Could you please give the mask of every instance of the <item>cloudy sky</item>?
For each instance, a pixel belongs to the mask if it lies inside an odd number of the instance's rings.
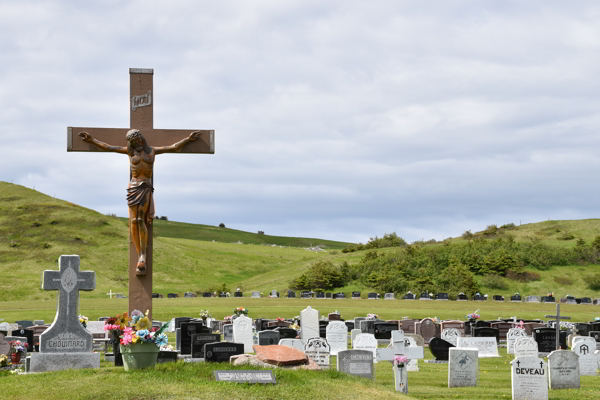
[[[128,158],[114,153],[66,153],[66,126],[129,127],[129,68],[154,68],[154,127],[216,130],[215,155],[160,155],[155,164],[155,195],[158,215],[166,215],[171,220],[216,225],[222,222],[231,228],[276,235],[314,237],[357,242],[394,231],[409,241],[457,236],[466,230],[483,230],[488,224],[527,223],[550,219],[600,218],[600,3],[593,1],[252,1],[0,1],[0,180],[17,183],[104,213],[126,214],[125,190],[128,180]]]

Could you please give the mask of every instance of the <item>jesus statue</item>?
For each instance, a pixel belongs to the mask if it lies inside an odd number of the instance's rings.
[[[133,129],[126,133],[127,147],[113,146],[93,138],[89,133],[83,131],[78,134],[83,141],[91,143],[102,150],[129,155],[131,176],[127,191],[127,199],[129,210],[129,232],[139,258],[136,267],[136,275],[146,275],[146,254],[148,239],[148,228],[155,216],[155,208],[153,198],[153,190],[152,181],[154,160],[157,154],[179,152],[187,143],[197,140],[200,135],[199,131],[192,132],[188,137],[170,146],[158,147],[152,147],[148,145],[146,140],[139,130]]]

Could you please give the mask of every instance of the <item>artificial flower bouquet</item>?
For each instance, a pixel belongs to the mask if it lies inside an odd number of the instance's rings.
[[[80,324],[81,323],[84,328],[87,328],[88,320],[87,316],[81,315],[79,317]]]
[[[211,317],[210,313],[209,315],[209,310],[201,310],[199,314],[202,319],[206,319]]]
[[[0,367],[6,367],[8,364],[8,357],[4,354],[0,354]]]
[[[18,353],[22,355],[26,354],[28,350],[28,348],[27,343],[22,343],[22,342],[18,340],[13,340],[15,341],[9,341],[10,347],[10,353],[8,354],[14,354]]]
[[[472,313],[467,315],[466,318],[468,318],[470,322],[475,322],[475,320],[480,319],[480,315],[478,314],[479,310],[479,309]]]
[[[148,311],[144,314],[138,310],[134,310],[129,317],[126,312],[118,315],[115,318],[110,318],[105,322],[104,330],[115,332],[119,335],[120,340],[120,344],[125,346],[138,343],[152,343],[159,347],[168,345],[168,336],[163,332],[166,328],[168,324],[163,324],[160,328],[152,327],[152,323],[148,316]]]
[[[376,314],[367,314],[367,320],[374,320],[378,319],[378,315]]]
[[[403,368],[409,361],[409,359],[407,357],[403,356],[396,356],[393,361],[393,365],[398,367],[399,368]]]
[[[247,316],[248,314],[248,309],[247,309],[244,307],[239,307],[234,309],[234,314],[240,316],[240,315],[244,315]]]

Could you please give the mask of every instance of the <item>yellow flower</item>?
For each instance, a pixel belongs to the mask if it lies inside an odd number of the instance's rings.
[[[145,330],[150,330],[152,326],[150,321],[149,321],[148,317],[143,317],[142,319],[141,317],[135,325],[137,331],[142,330],[147,329]]]
[[[133,335],[132,338],[131,342],[133,343],[137,343],[138,342],[140,338],[136,335]]]
[[[117,313],[115,325],[119,325],[121,330],[125,329],[128,323],[131,319],[128,315],[125,311],[122,315]]]

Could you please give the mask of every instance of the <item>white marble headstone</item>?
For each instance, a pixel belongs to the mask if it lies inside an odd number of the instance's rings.
[[[596,349],[596,343],[594,339],[590,337],[586,337],[592,340],[580,340],[576,342],[572,350],[575,354],[579,356],[579,370],[581,375],[590,376],[596,376],[596,372],[598,365],[597,357],[595,353]]]
[[[448,387],[459,387],[476,386],[478,377],[478,349],[458,348],[449,348],[448,379]]]
[[[373,334],[361,333],[355,337],[355,339],[352,344],[354,349],[361,350],[368,350],[373,352],[373,356],[374,358],[373,363],[377,363],[376,351],[377,349],[377,340]]]
[[[550,353],[548,357],[548,364],[550,389],[580,389],[580,383],[579,356],[572,351],[566,350],[557,350]]]
[[[290,347],[298,350],[303,352],[304,350],[304,345],[301,339],[281,339],[280,338],[279,345]]]
[[[315,338],[310,338],[305,345],[304,350],[305,354],[317,364],[321,367],[328,368],[330,364],[330,347],[326,339],[317,337]]]
[[[419,359],[410,359],[406,368],[408,372],[418,372],[420,371],[419,364]],[[409,337],[405,336],[404,339],[406,348],[411,347],[417,347],[417,343],[413,337]]]
[[[360,329],[352,329],[351,332],[351,343],[353,343],[355,338],[357,335],[362,333],[362,330]]]
[[[309,306],[300,312],[301,334],[301,340],[306,344],[309,338],[316,338],[320,337],[319,328],[319,311],[311,308],[313,307]]]
[[[244,343],[244,353],[253,353],[252,345],[253,347],[252,319],[243,315],[241,315],[233,321],[233,341],[236,343]]]
[[[463,348],[478,349],[478,357],[481,358],[499,357],[496,339],[496,337],[458,337],[458,344],[457,348]]]
[[[507,333],[507,354],[514,354],[514,346],[516,339],[522,337],[526,337],[527,335],[526,331],[524,329],[520,328],[511,328]]]
[[[538,345],[536,341],[531,337],[520,337],[515,340],[514,349],[515,358],[524,357],[538,357]]]
[[[511,376],[512,386],[512,400],[548,400],[548,376],[546,363],[541,359],[537,357],[519,357],[511,362],[512,372]]]
[[[455,328],[447,328],[442,331],[441,335],[441,339],[445,340],[450,343],[456,347],[458,343],[458,337],[460,337],[461,336],[459,330]]]
[[[338,351],[348,350],[348,328],[344,321],[330,321],[326,328],[326,338],[330,346],[331,351],[331,355],[337,355]]]

